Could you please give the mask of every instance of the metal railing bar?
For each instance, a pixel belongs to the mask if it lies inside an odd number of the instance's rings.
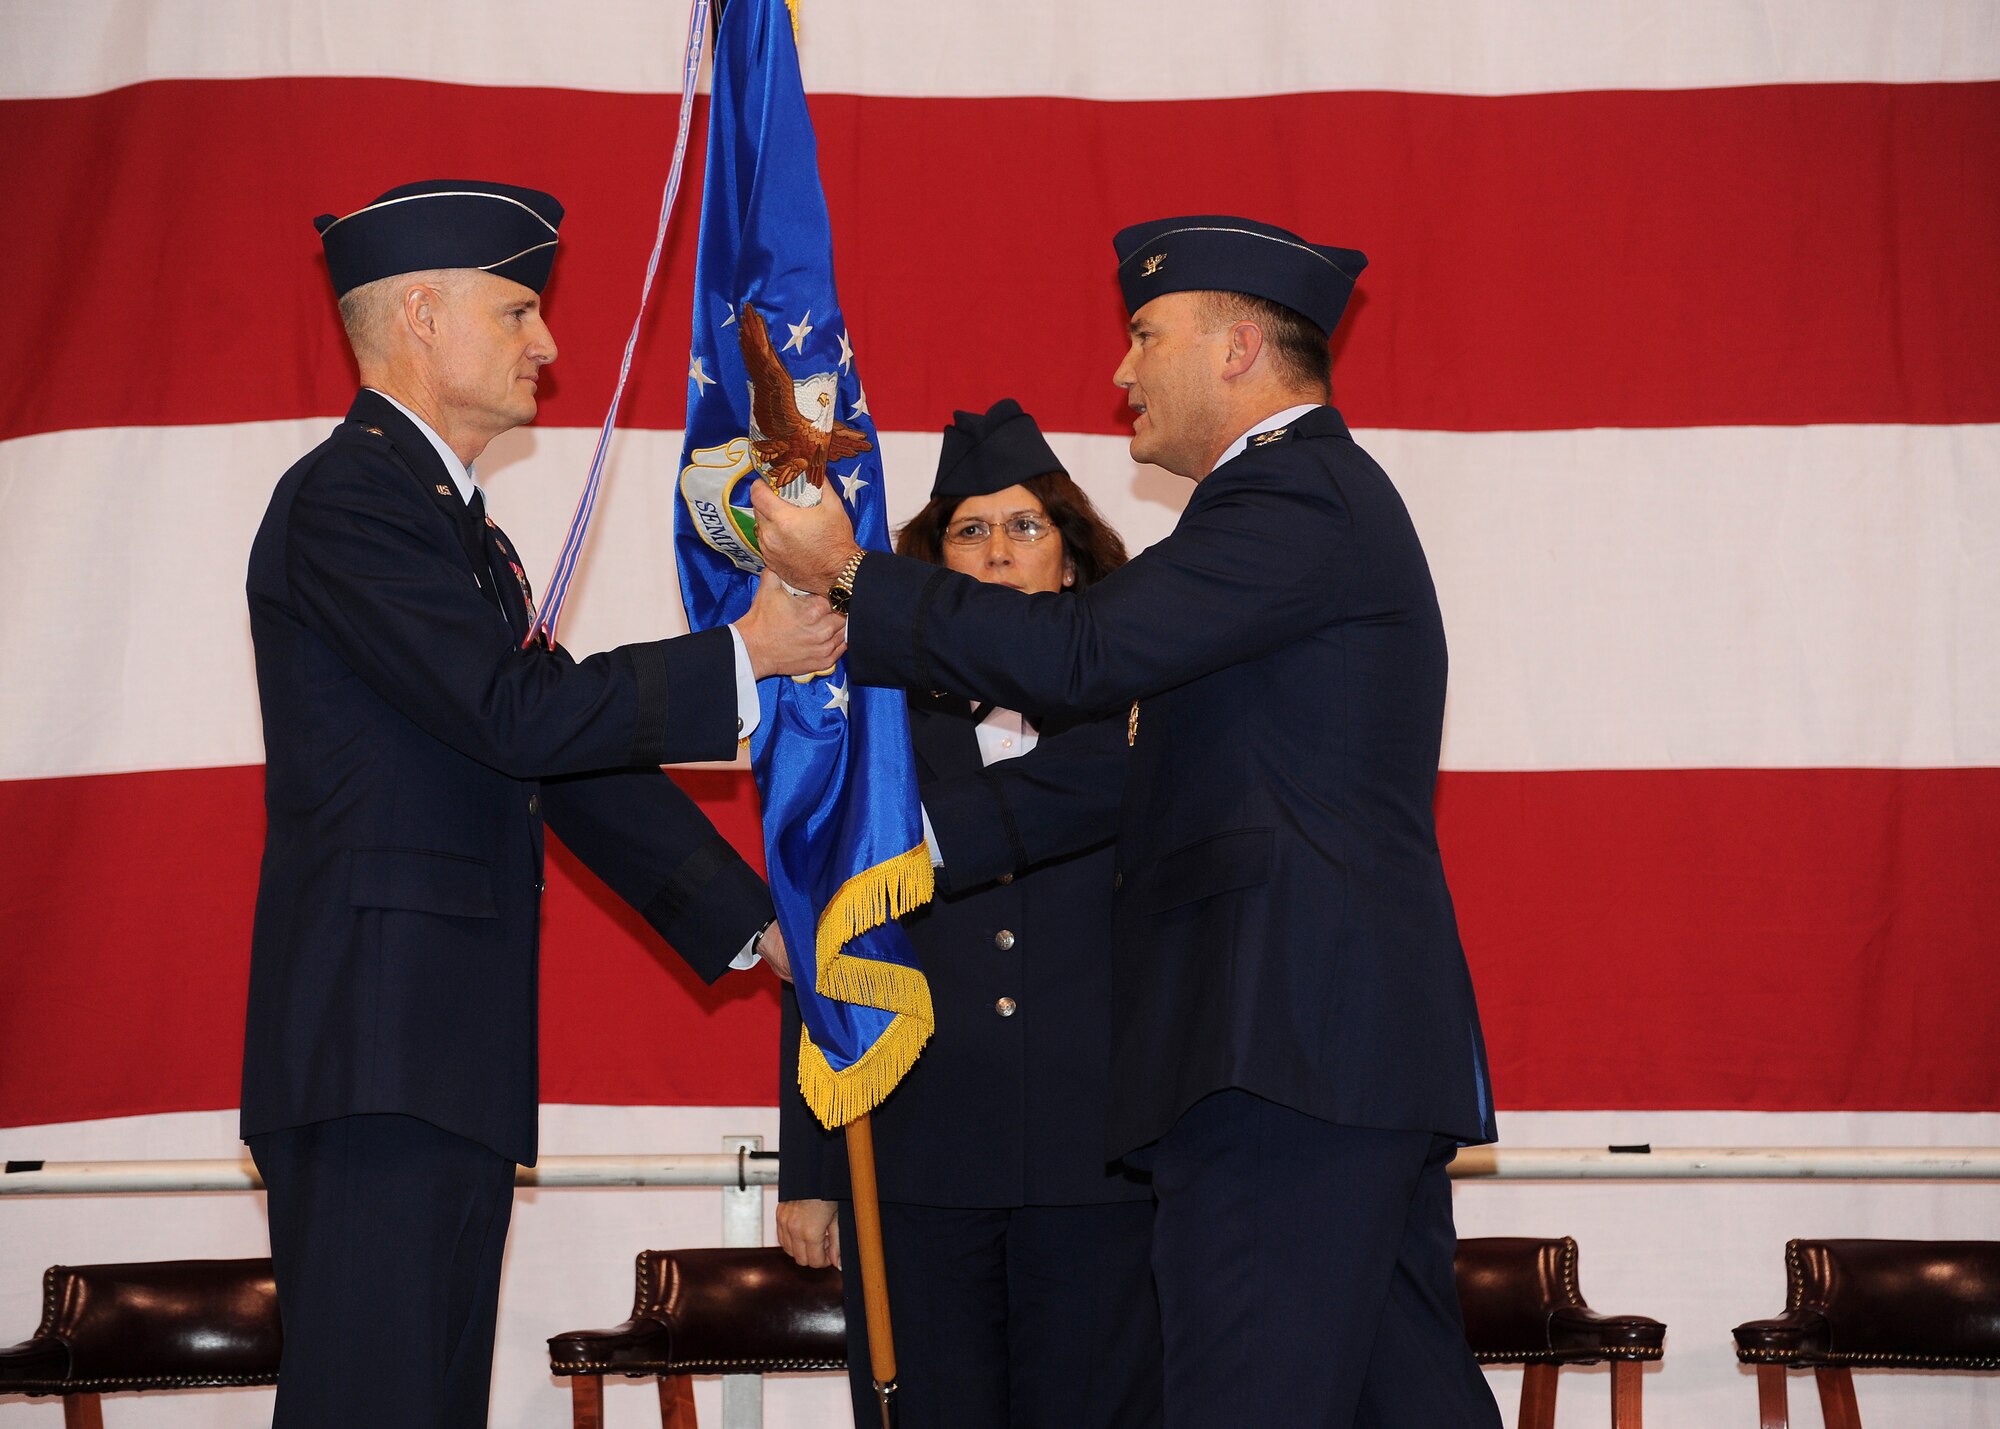
[[[1854,1147],[1554,1148],[1490,1146],[1464,1149],[1450,1168],[1453,1177],[1468,1181],[1842,1180],[2000,1181],[2000,1147]],[[9,1161],[0,1173],[0,1195],[23,1195],[236,1192],[260,1189],[261,1183],[247,1157],[185,1160]],[[774,1152],[548,1156],[517,1173],[518,1186],[537,1189],[581,1187],[738,1187],[774,1185],[779,1175]]]

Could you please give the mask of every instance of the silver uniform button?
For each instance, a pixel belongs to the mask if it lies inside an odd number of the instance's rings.
[[[1002,951],[1011,950],[1015,945],[1016,940],[1015,936],[1010,930],[1002,929],[996,935],[994,939],[995,946]]]
[[[1002,997],[996,1001],[994,1008],[997,1014],[1003,1018],[1013,1016],[1017,1009],[1017,1002],[1010,997]]]
[[[531,816],[538,814],[539,808],[539,800],[537,794],[531,794],[527,801],[527,810]]]

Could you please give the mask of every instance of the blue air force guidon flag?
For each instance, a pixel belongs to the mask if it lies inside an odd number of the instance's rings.
[[[835,293],[830,230],[790,18],[784,0],[732,0],[719,23],[695,289],[686,432],[676,516],[676,556],[690,625],[699,631],[742,616],[763,566],[748,498],[752,482],[765,478],[792,502],[845,501],[863,547],[888,548],[879,444]],[[851,686],[843,665],[821,676],[760,682],[761,721],[752,739],[753,770],[762,795],[768,874],[803,1013],[800,1090],[825,1126],[840,1126],[879,1104],[913,1062],[934,1027],[928,987],[897,917],[927,902],[933,892],[902,692]]]

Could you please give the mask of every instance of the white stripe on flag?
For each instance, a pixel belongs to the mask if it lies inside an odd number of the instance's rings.
[[[2000,427],[1839,426],[1504,433],[1360,432],[1407,497],[1437,577],[1453,658],[1444,765],[1457,770],[1858,766],[1952,767],[2000,764],[2000,459]],[[0,443],[0,563],[17,595],[1,633],[0,778],[22,778],[259,763],[262,757],[243,585],[248,548],[276,476],[329,430],[326,419],[222,426],[75,430]],[[616,439],[599,522],[565,630],[577,652],[682,632],[670,541],[679,433],[626,430]],[[595,431],[554,427],[509,433],[478,464],[495,512],[538,571],[555,555]],[[1050,440],[1135,550],[1169,530],[1190,487],[1180,479],[1129,463],[1122,438],[1056,433]],[[928,433],[885,433],[893,523],[924,500],[940,438]]]
[[[1375,0],[1335,6],[1320,0],[1263,0],[1253,5],[1218,5],[1209,0],[1157,0],[1144,6],[1066,0],[806,0],[800,51],[809,91],[916,97],[1047,95],[1099,100],[1224,98],[1309,91],[1366,89],[1483,95],[1585,90],[1700,88],[1791,83],[1930,82],[2000,79],[2000,12],[1987,0],[1926,0],[1926,4],[1737,0],[1671,8],[1605,4],[1598,0]],[[10,0],[0,61],[0,98],[72,96],[152,80],[347,75],[486,85],[674,93],[686,4],[599,0],[553,11],[525,0],[441,0],[416,8],[400,0],[345,0],[337,6],[281,0],[149,0],[139,15],[129,0]]]

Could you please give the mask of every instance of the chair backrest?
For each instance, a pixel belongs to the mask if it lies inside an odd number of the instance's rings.
[[[1565,1364],[1658,1360],[1663,1356],[1666,1326],[1658,1320],[1634,1314],[1605,1314],[1592,1310],[1581,1295],[1577,1279],[1578,1248],[1573,1238],[1474,1238],[1457,1242],[1455,1273],[1468,1343],[1480,1363]]]
[[[633,1319],[655,1318],[669,1325],[672,1373],[768,1373],[845,1369],[846,1331],[840,1271],[800,1267],[777,1247],[644,1251],[639,1255]]]
[[[2000,1242],[1857,1239],[1829,1240],[1793,1239],[1787,1245],[1788,1315],[1822,1316],[1826,1324],[1824,1347],[1814,1358],[1838,1363],[1978,1370],[2000,1369]]]
[[[1585,1305],[1577,1285],[1577,1245],[1572,1238],[1497,1237],[1461,1239],[1457,1245],[1455,1271],[1467,1339],[1477,1359],[1486,1363],[1546,1358],[1551,1350],[1550,1317],[1558,1309]]]
[[[49,1381],[53,1390],[184,1388],[275,1383],[281,1345],[281,1329],[269,1258],[236,1260],[198,1260],[50,1267],[44,1276],[44,1312],[34,1344],[61,1347],[67,1354],[67,1371]]]

